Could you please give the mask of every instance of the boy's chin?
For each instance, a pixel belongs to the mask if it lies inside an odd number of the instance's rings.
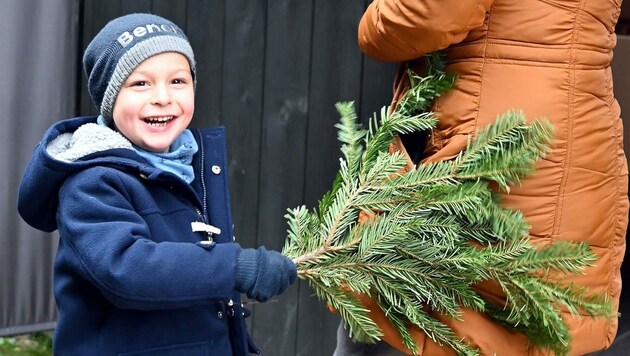
[[[138,146],[147,151],[155,153],[166,153],[170,151],[170,148],[173,143],[181,133],[171,132],[170,131],[159,134],[154,134],[146,135],[142,141]]]
[[[141,145],[138,146],[141,148],[147,151],[154,153],[168,153],[171,143],[168,144],[164,143],[145,143]]]

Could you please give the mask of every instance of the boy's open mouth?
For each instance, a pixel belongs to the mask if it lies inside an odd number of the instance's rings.
[[[172,116],[163,116],[161,117],[148,117],[143,119],[143,121],[152,126],[159,127],[166,126],[169,122],[173,120],[175,118]]]

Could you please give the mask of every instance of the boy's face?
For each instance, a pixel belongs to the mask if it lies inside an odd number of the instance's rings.
[[[194,110],[194,86],[189,64],[186,57],[178,53],[170,52],[150,57],[139,65],[124,82],[113,107],[113,118],[116,129],[134,144],[148,151],[164,153],[168,151],[171,144],[188,126],[191,121]]]

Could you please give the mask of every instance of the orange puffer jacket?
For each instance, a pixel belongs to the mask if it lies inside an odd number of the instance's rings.
[[[508,194],[502,195],[504,205],[521,210],[531,225],[531,239],[539,245],[559,240],[587,241],[599,257],[594,266],[587,268],[584,274],[566,278],[595,292],[606,295],[618,305],[621,287],[620,265],[625,252],[625,237],[628,218],[628,170],[623,147],[620,108],[614,97],[610,63],[616,40],[614,30],[620,11],[621,0],[374,0],[360,21],[359,43],[365,54],[378,60],[405,63],[401,68],[417,66],[420,60],[414,60],[429,52],[448,48],[448,71],[458,73],[457,87],[439,99],[434,106],[439,122],[424,152],[424,162],[453,159],[464,148],[469,137],[509,109],[521,109],[530,120],[542,117],[550,119],[555,127],[555,139],[552,151],[537,166],[536,172]],[[458,334],[480,349],[484,355],[538,355],[546,353],[531,348],[523,335],[500,326],[482,314],[463,309],[462,321],[446,321]],[[571,355],[580,355],[608,347],[616,335],[617,318],[577,318],[564,313],[572,334]],[[453,351],[438,346],[416,328],[413,333],[424,354],[431,356],[453,354]],[[376,309],[371,315],[385,331],[384,340],[403,351],[398,333]],[[399,72],[394,86],[396,102],[409,86],[406,77]],[[500,298],[499,291],[481,286],[482,293]],[[375,305],[366,297],[365,304]]]

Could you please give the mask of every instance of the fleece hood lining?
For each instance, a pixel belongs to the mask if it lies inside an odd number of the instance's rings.
[[[124,137],[119,133],[107,127],[102,126],[95,123],[88,123],[80,126],[77,130],[72,133],[62,133],[47,144],[46,149],[47,153],[53,158],[60,161],[69,162],[73,162],[86,156],[94,153],[112,149],[116,149],[120,148],[127,149],[133,149],[132,144]]]

